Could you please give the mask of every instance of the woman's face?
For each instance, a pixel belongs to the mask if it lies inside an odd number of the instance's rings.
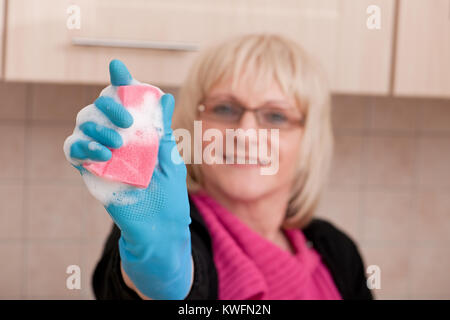
[[[206,164],[204,160],[201,169],[205,188],[228,198],[241,201],[251,201],[266,196],[275,191],[290,190],[297,166],[299,150],[303,132],[303,128],[297,124],[281,129],[268,128],[267,122],[272,123],[285,119],[279,115],[288,115],[290,120],[297,120],[302,119],[302,114],[295,103],[295,99],[284,94],[275,80],[268,90],[262,90],[248,82],[241,81],[237,89],[232,90],[231,81],[225,81],[212,88],[205,98],[203,103],[205,111],[199,113],[198,119],[202,121],[203,134],[209,129],[217,129],[221,132],[223,151],[223,155],[216,153],[216,158],[223,158],[224,164]],[[220,121],[222,116],[228,117],[232,113],[227,106],[242,107],[253,111],[262,108],[259,113],[260,123],[255,112],[244,112],[239,121],[233,122]],[[227,129],[238,129],[242,129],[240,134],[234,131],[238,138],[231,137],[230,141],[234,141],[233,147],[227,145]],[[251,132],[247,129],[255,129],[256,135],[252,138],[245,137],[242,132]],[[260,147],[265,145],[266,151],[261,154],[268,154],[269,158],[262,159],[260,155]],[[242,152],[244,152],[246,164],[238,164],[238,156],[242,161]],[[245,141],[245,147],[237,147],[237,140]],[[257,159],[250,152],[252,148],[258,150]],[[202,146],[204,150],[212,141],[203,141]],[[266,129],[267,139],[260,135],[262,129]],[[278,138],[274,132],[278,130]],[[283,111],[278,114],[276,110]],[[232,164],[227,164],[227,159]]]

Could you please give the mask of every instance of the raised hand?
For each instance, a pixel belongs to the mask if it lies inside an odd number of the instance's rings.
[[[128,128],[134,123],[131,114],[119,103],[109,97],[101,96],[91,105],[80,111],[74,133],[66,139],[64,147],[67,159],[79,170],[91,192],[101,201],[121,232],[119,248],[123,269],[139,291],[148,297],[154,299],[183,299],[188,294],[192,281],[192,271],[191,246],[189,226],[191,221],[186,183],[186,168],[177,151],[171,127],[171,122],[174,105],[173,95],[164,94],[159,101],[162,109],[163,131],[159,144],[158,159],[149,187],[143,189],[116,183],[112,183],[94,175],[81,166],[84,161],[108,161],[111,157],[110,149],[122,147],[123,141],[118,129]],[[137,82],[131,76],[124,64],[116,59],[110,65],[111,86],[128,85]]]

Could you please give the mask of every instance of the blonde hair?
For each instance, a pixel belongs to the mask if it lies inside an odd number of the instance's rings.
[[[250,34],[236,37],[209,47],[199,54],[179,92],[173,120],[173,128],[184,128],[193,133],[193,123],[197,116],[197,107],[215,84],[231,78],[233,87],[248,77],[258,85],[269,86],[275,80],[280,86],[284,94],[294,97],[306,120],[301,146],[299,146],[299,163],[283,226],[287,228],[302,228],[308,224],[314,213],[327,178],[333,150],[333,139],[331,123],[329,90],[321,68],[297,43],[280,35],[266,34]],[[200,189],[202,184],[202,177],[199,164],[187,164],[187,180],[188,190],[194,192]]]

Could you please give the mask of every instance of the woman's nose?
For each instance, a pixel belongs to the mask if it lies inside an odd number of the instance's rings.
[[[255,112],[245,111],[240,120],[239,127],[243,129],[257,129],[258,127],[258,122],[256,118]]]
[[[255,150],[257,150],[258,140],[258,122],[256,118],[255,113],[247,110],[241,117],[238,129],[242,129],[237,132],[236,138],[237,140],[237,144],[236,146],[238,155],[242,150],[246,154],[251,153],[251,157],[256,157]],[[254,152],[250,152],[251,149]]]

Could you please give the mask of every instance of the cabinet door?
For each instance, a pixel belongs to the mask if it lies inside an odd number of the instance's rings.
[[[272,1],[272,8],[266,13],[266,30],[287,35],[296,40],[322,63],[328,76],[332,90],[336,92],[354,93],[385,94],[389,93],[389,83],[391,68],[392,42],[394,9],[394,0],[285,0],[281,1]],[[380,29],[369,29],[366,22],[370,16],[367,12],[367,8],[372,5],[378,7],[380,14]]]
[[[4,0],[0,0],[0,79],[2,79],[3,75],[3,55],[2,57],[3,52],[3,48],[4,26],[4,18],[5,14],[4,10],[5,2]]]
[[[147,49],[148,44],[165,45],[170,48],[176,38],[172,33],[172,26],[183,21],[177,21],[177,16],[170,15],[157,5],[166,1],[138,0],[119,1],[115,0],[17,0],[8,2],[8,30],[5,77],[10,80],[25,81],[93,83],[105,83],[109,81],[108,64],[111,59],[121,59],[127,64],[134,77],[142,81],[163,85],[179,85],[195,53],[182,47],[174,47],[178,50]],[[103,40],[117,41],[113,47],[105,46]],[[136,41],[141,48],[130,46],[128,41]],[[85,45],[78,45],[74,42],[78,39],[85,41]],[[167,1],[174,6],[181,1]],[[78,16],[80,24],[78,29],[75,20]],[[184,31],[186,26],[177,29]],[[86,41],[92,41],[87,46]]]
[[[377,94],[387,93],[390,67],[393,0],[232,0],[126,0],[13,0],[9,6],[6,78],[17,80],[72,82],[108,82],[107,65],[112,58],[123,59],[137,79],[159,85],[177,86],[181,84],[196,53],[195,49],[237,34],[256,32],[275,32],[290,36],[318,58],[325,68],[333,90],[344,92],[365,92]],[[382,10],[382,24],[380,30],[369,30],[366,26],[367,15],[366,10],[370,4],[377,4]],[[79,6],[81,20],[80,29],[69,29],[65,26],[70,16],[65,12],[72,3]]]
[[[394,93],[400,95],[412,95],[446,97],[450,97],[450,0],[435,0],[431,1],[419,0],[400,1],[396,63],[395,84]]]
[[[335,90],[346,93],[369,94],[388,94],[391,74],[392,46],[394,27],[394,20],[395,0],[344,0],[339,2],[341,7],[341,15],[337,29],[335,54],[333,62],[335,70],[331,80]],[[369,7],[379,10],[380,26],[374,29],[368,27],[367,22],[372,15],[376,15],[375,11],[367,11]]]

